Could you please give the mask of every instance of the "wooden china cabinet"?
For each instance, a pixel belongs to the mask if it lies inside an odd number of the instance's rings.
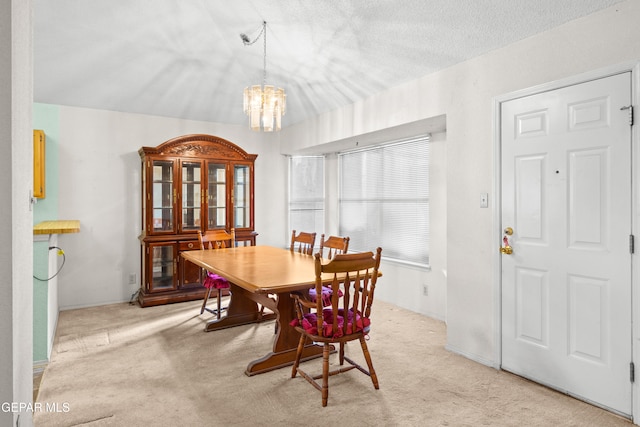
[[[249,154],[230,141],[212,135],[197,134],[181,136],[167,141],[156,147],[142,147],[139,152],[141,158],[142,204],[141,263],[141,286],[138,298],[139,304],[143,307],[204,298],[201,269],[179,256],[182,251],[199,249],[197,232],[218,229],[235,230],[236,245],[255,245],[257,234],[254,229],[254,162],[257,155]]]

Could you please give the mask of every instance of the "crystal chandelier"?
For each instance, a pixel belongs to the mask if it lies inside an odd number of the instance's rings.
[[[253,45],[262,35],[264,44],[263,67],[263,85],[253,85],[244,89],[244,96],[243,107],[244,111],[250,118],[250,123],[251,129],[257,131],[262,130],[266,132],[277,131],[281,129],[281,117],[285,114],[286,108],[286,96],[283,89],[266,84],[266,50],[267,42],[266,21],[263,21],[263,26],[261,31],[252,42],[245,34],[240,34],[244,45]]]

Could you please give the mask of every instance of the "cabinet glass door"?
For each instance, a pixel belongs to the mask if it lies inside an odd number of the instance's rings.
[[[151,292],[155,292],[176,289],[176,264],[174,251],[175,245],[171,244],[150,244],[149,248],[151,264],[150,262],[151,270],[149,287]]]
[[[208,166],[208,186],[207,190],[208,214],[208,220],[207,229],[213,229],[226,228],[227,223],[226,218],[226,171],[226,165],[210,163]]]
[[[234,228],[248,228],[251,226],[250,221],[250,201],[251,203],[250,196],[251,192],[250,167],[247,165],[234,165]]]
[[[152,224],[153,231],[174,231],[174,213],[173,209],[174,187],[174,165],[173,161],[168,161],[154,160],[152,170],[152,184],[153,188],[152,201],[152,209],[153,213]]]
[[[201,196],[201,184],[202,176],[201,172],[202,168],[201,162],[182,162],[182,173],[181,178],[182,186],[181,199],[182,219],[181,226],[183,231],[196,230],[200,229],[201,223],[201,205],[202,201]]]

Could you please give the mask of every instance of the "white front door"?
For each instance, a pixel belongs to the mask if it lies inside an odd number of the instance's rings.
[[[632,409],[630,370],[632,358],[631,311],[631,129],[627,107],[631,104],[631,72],[503,102],[501,106],[502,210],[503,246],[511,246],[513,253],[502,255],[502,368],[619,413],[631,415]]]

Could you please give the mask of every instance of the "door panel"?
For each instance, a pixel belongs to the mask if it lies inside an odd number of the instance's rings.
[[[631,130],[628,121],[628,112],[619,109],[630,104],[631,84],[630,72],[509,101],[501,105],[502,171],[502,227],[512,227],[514,234],[504,236],[514,252],[502,256],[502,365],[505,369],[623,414],[631,414],[631,383],[629,377],[629,365],[631,361],[631,256],[628,242],[631,231]]]

